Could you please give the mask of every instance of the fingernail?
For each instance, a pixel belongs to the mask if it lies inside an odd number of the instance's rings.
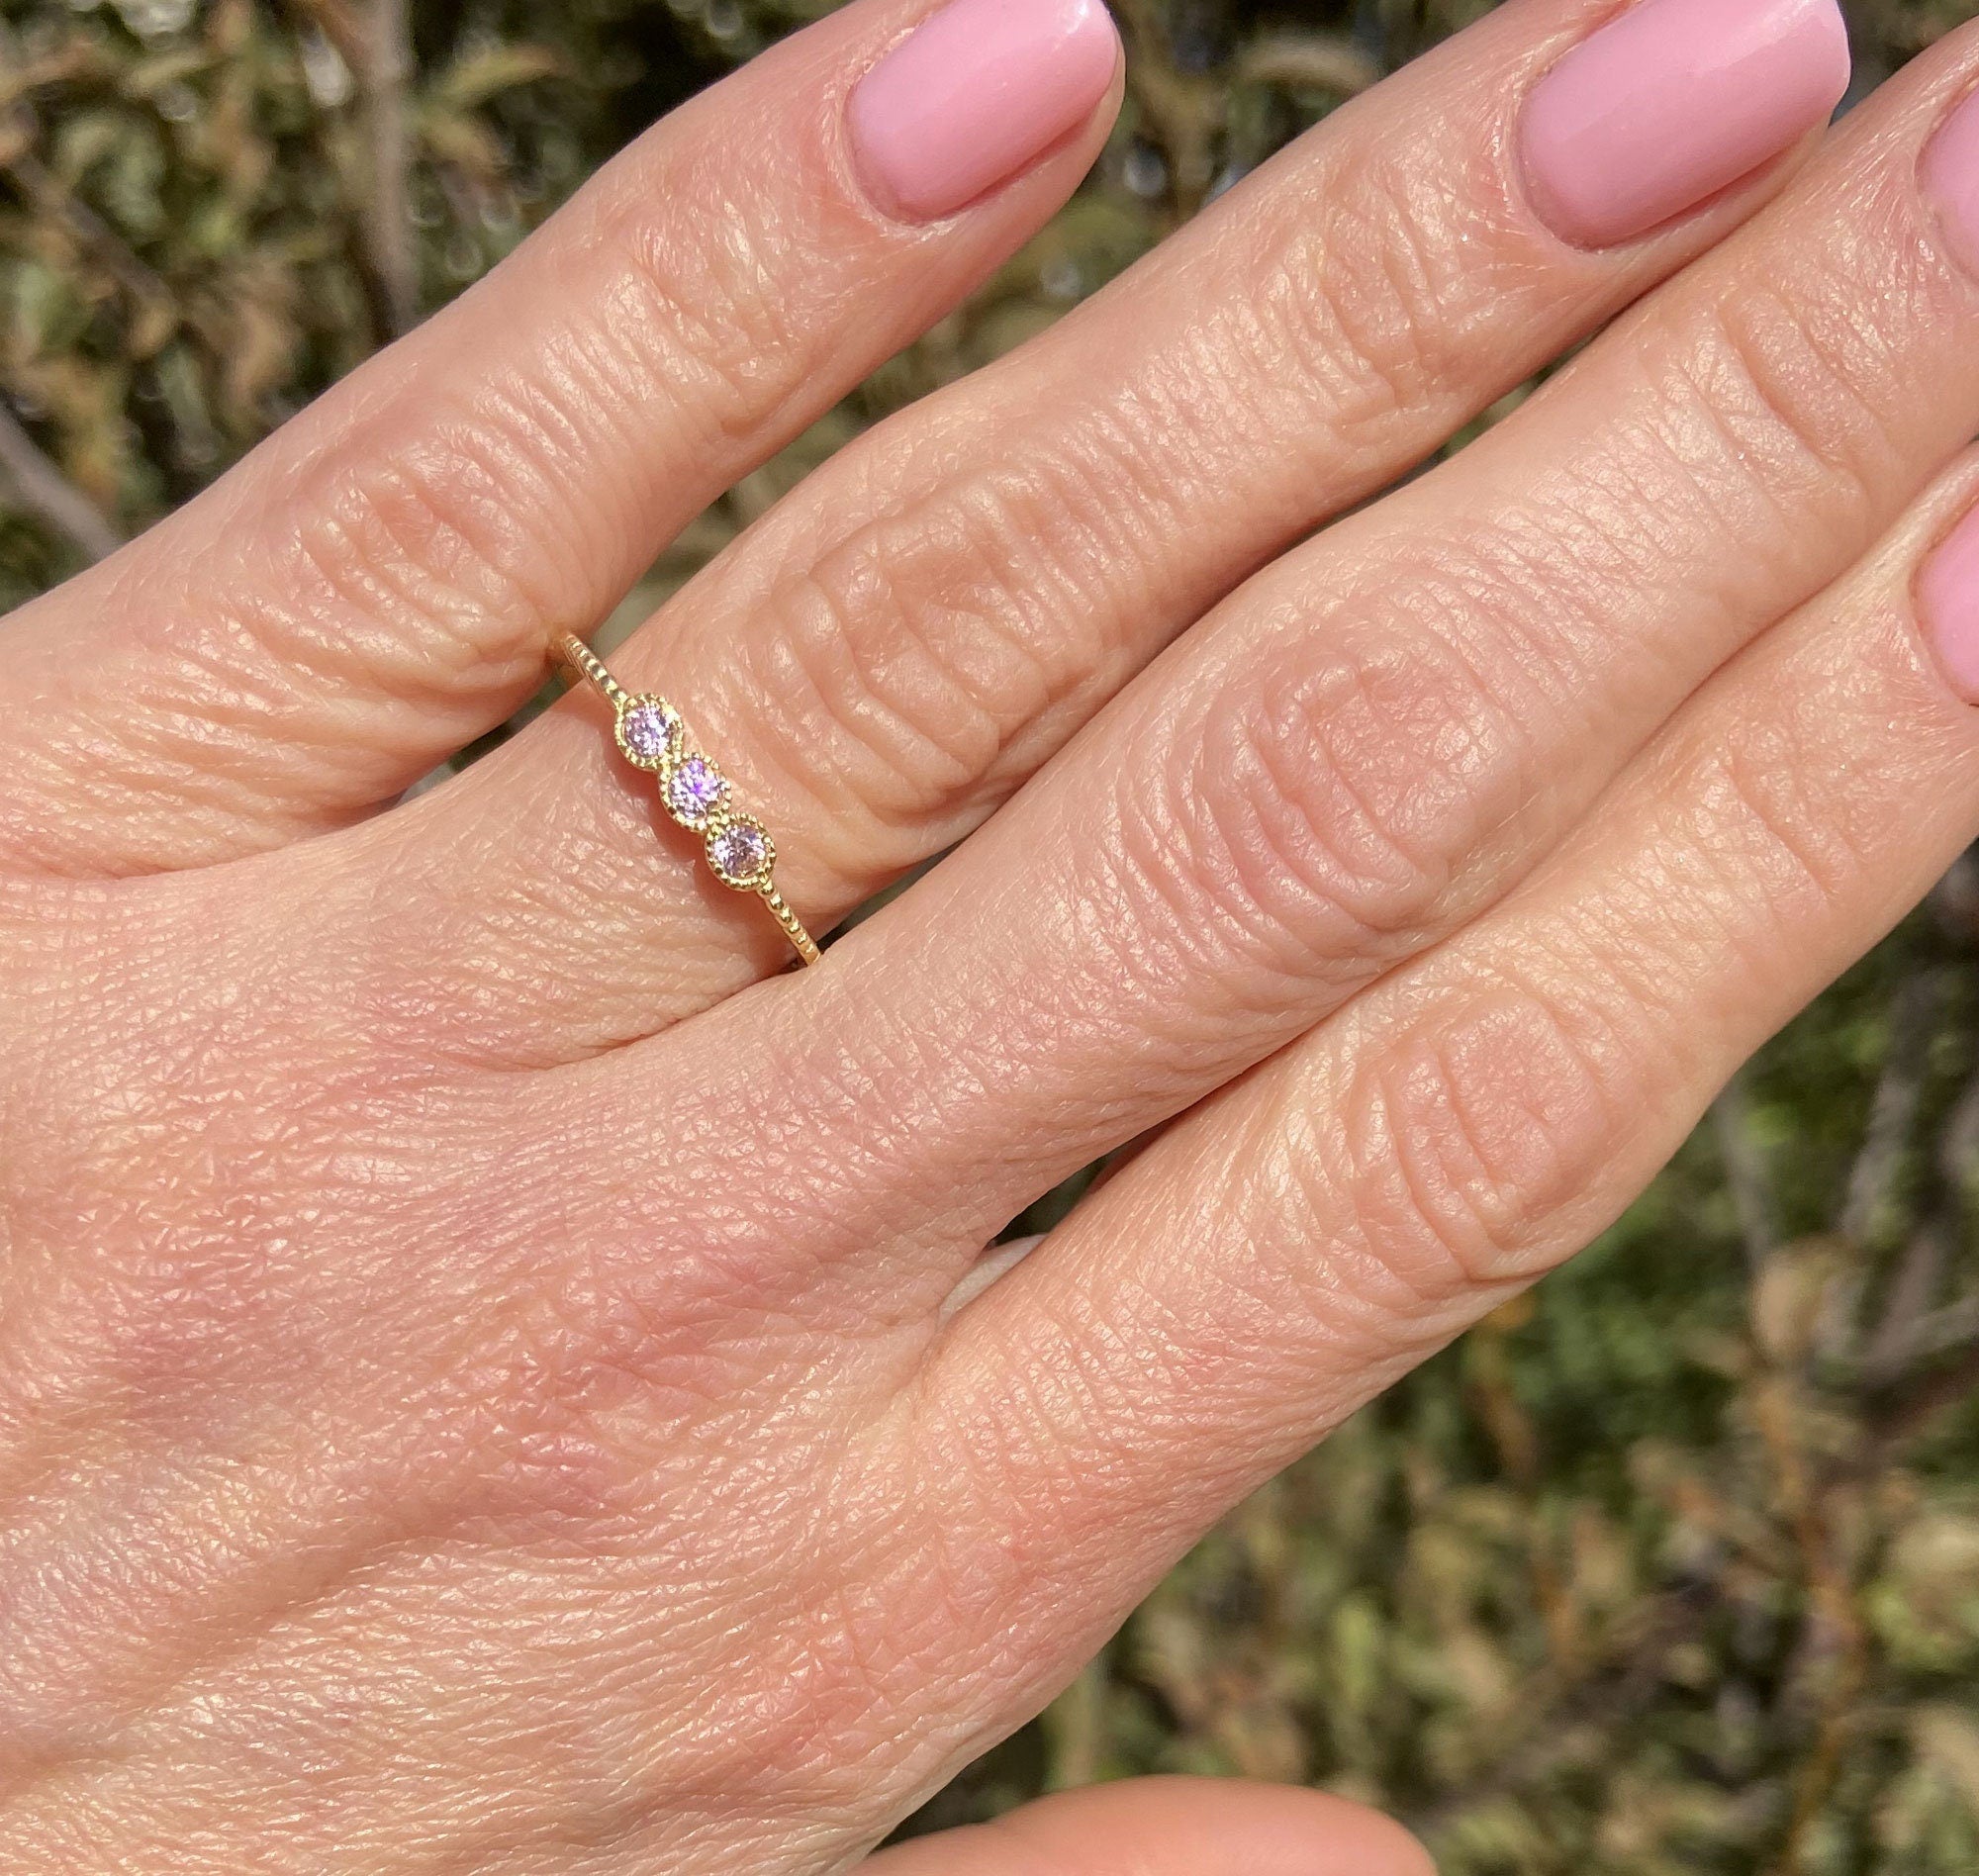
[[[1937,206],[1948,244],[1962,263],[1979,274],[1979,94],[1959,105],[1935,134],[1926,151],[1920,171],[1925,194]]]
[[[1968,703],[1979,704],[1979,513],[1969,514],[1932,553],[1918,578],[1917,605],[1925,632],[1952,689]]]
[[[1521,138],[1533,203],[1556,234],[1577,245],[1598,249],[1634,238],[1698,206],[1779,154],[1829,118],[1847,88],[1850,66],[1845,25],[1836,0],[1644,0],[1571,51],[1538,84],[1527,105]]]
[[[888,212],[922,222],[946,216],[1013,177],[1082,124],[1106,95],[1118,61],[1118,38],[1103,0],[953,0],[885,57],[854,89],[847,112],[857,161],[870,189]]]

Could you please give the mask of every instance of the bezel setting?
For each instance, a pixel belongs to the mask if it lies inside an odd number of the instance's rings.
[[[711,871],[726,886],[740,891],[762,891],[770,885],[776,858],[774,843],[761,823],[748,815],[731,815],[708,829],[705,839],[705,853]]]
[[[629,696],[616,713],[615,738],[621,753],[634,766],[652,773],[662,771],[679,758],[686,746],[685,720],[668,701],[656,695]]]
[[[774,884],[775,843],[760,820],[733,807],[731,784],[723,771],[695,748],[681,713],[662,696],[625,692],[603,662],[576,633],[565,632],[552,643],[552,656],[573,680],[589,684],[613,709],[614,743],[629,765],[654,776],[661,808],[668,817],[701,837],[705,862],[720,883],[733,891],[759,895],[804,966],[820,964],[822,951]]]
[[[662,802],[669,814],[682,825],[697,833],[707,829],[721,817],[729,796],[729,782],[717,767],[698,753],[685,753],[667,765],[661,776],[660,791]]]

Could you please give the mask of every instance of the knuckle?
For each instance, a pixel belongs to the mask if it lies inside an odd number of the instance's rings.
[[[1757,910],[1774,928],[1747,941],[1769,954],[1783,931],[1817,929],[1825,914],[1850,900],[1877,846],[1887,838],[1887,820],[1868,799],[1851,802],[1820,789],[1809,777],[1808,751],[1817,726],[1798,727],[1783,719],[1747,723],[1740,741],[1705,753],[1684,786],[1699,826],[1693,849],[1721,870],[1727,901],[1742,908],[1741,927]]]
[[[1904,373],[1890,341],[1859,314],[1837,304],[1834,290],[1798,298],[1779,287],[1743,282],[1741,291],[1712,306],[1678,339],[1674,354],[1685,409],[1701,412],[1744,477],[1765,499],[1802,516],[1810,499],[1860,509],[1895,448],[1888,422]]]
[[[574,590],[580,547],[565,527],[541,525],[544,516],[567,514],[553,469],[552,421],[539,389],[514,384],[486,389],[469,412],[427,425],[411,445],[345,448],[310,470],[306,489],[269,491],[285,521],[264,531],[289,563],[279,579],[261,583],[270,600],[237,602],[258,636],[275,641],[301,683],[357,666],[386,695],[452,699],[478,683],[504,684],[516,675],[500,665],[538,660],[544,620],[561,616],[559,593]],[[349,630],[351,618],[375,629]]]
[[[1599,1020],[1536,989],[1503,979],[1475,986],[1459,1007],[1433,1009],[1347,1070],[1325,1125],[1293,1132],[1286,1187],[1298,1194],[1291,1243],[1344,1242],[1344,1254],[1321,1272],[1308,1258],[1295,1261],[1314,1309],[1366,1312],[1385,1341],[1396,1321],[1446,1322],[1452,1308],[1497,1286],[1528,1280],[1555,1259],[1552,1224],[1594,1185],[1616,1136],[1635,1038],[1610,1015]]]
[[[799,209],[774,192],[736,191],[732,186],[733,150],[723,145],[720,162],[707,161],[705,151],[664,146],[635,160],[599,191],[582,248],[605,256],[606,279],[592,301],[601,311],[587,330],[598,368],[649,400],[653,385],[663,385],[720,440],[733,444],[754,438],[788,398],[807,382],[844,330],[853,308],[841,301],[844,255],[863,234],[835,188],[807,193]],[[804,174],[829,178],[837,166],[828,149],[799,150]],[[807,127],[797,133],[817,144],[821,134]]]
[[[640,375],[661,381],[699,380],[703,396],[697,401],[719,435],[730,441],[744,439],[759,429],[765,405],[773,406],[808,366],[810,348],[788,319],[779,295],[763,292],[765,277],[776,277],[799,256],[767,253],[761,233],[745,228],[727,230],[720,239],[707,240],[707,229],[645,222],[626,230],[621,239],[626,276],[613,313],[615,343],[630,351]]]
[[[1290,193],[1259,225],[1259,241],[1240,256],[1246,288],[1220,296],[1219,326],[1207,350],[1239,360],[1248,377],[1281,399],[1290,385],[1319,407],[1329,432],[1347,441],[1367,435],[1477,375],[1468,311],[1495,295],[1493,259],[1501,247],[1482,208],[1427,170],[1411,175],[1403,162],[1362,149],[1352,168],[1323,171],[1310,188]]]
[[[733,711],[750,713],[752,746],[791,785],[830,801],[828,844],[814,854],[859,878],[920,856],[930,821],[969,816],[994,799],[1030,765],[1026,748],[1056,736],[1055,721],[1124,657],[1124,625],[1105,591],[1104,559],[1067,540],[1091,498],[1080,468],[1042,459],[975,476],[924,501],[873,504],[872,517],[826,545],[779,592],[776,627],[739,640],[725,687]],[[757,721],[765,696],[778,699],[778,709]]]
[[[1491,819],[1504,784],[1513,732],[1503,708],[1455,647],[1431,634],[1385,632],[1338,643],[1322,657],[1289,642],[1277,656],[1261,660],[1211,707],[1186,761],[1168,764],[1146,834],[1142,869],[1188,898],[1193,924],[1231,931],[1272,964],[1303,977],[1320,957],[1344,963],[1352,973],[1414,950],[1439,921],[1459,870]]]

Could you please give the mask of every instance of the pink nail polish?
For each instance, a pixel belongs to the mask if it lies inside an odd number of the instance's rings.
[[[1018,173],[1082,124],[1106,95],[1116,67],[1120,43],[1103,0],[952,0],[885,57],[854,89],[847,112],[858,166],[882,207],[915,221],[935,220],[954,212]]]
[[[1598,249],[1634,238],[1688,211],[1758,168],[1828,119],[1847,88],[1850,70],[1846,31],[1837,0],[1642,0],[1569,53],[1538,84],[1527,105],[1522,134],[1524,159],[1534,205],[1556,234],[1577,245]]]
[[[1936,132],[1925,153],[1919,174],[1926,194],[1938,208],[1946,239],[1955,256],[1974,273],[1979,273],[1979,93],[1962,101]]]
[[[1979,510],[1966,516],[1928,558],[1918,580],[1916,596],[1921,622],[1951,688],[1968,703],[1979,704]]]

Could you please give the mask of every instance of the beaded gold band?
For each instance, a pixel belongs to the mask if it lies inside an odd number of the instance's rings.
[[[819,948],[773,884],[776,847],[762,823],[732,807],[729,779],[690,745],[685,723],[675,707],[659,695],[627,693],[580,637],[566,632],[552,642],[552,656],[573,681],[587,681],[615,710],[615,742],[629,763],[656,776],[662,807],[678,824],[702,836],[706,860],[717,879],[732,890],[759,894],[806,966],[820,962]]]

